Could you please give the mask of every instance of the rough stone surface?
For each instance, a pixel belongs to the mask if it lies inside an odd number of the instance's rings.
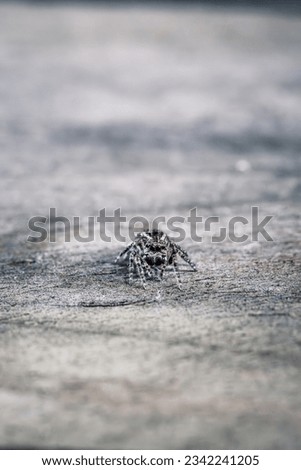
[[[301,73],[300,62],[301,36],[300,18],[251,10],[157,7],[51,6],[0,4],[1,237],[0,246],[1,299],[0,322],[0,444],[2,448],[158,448],[280,449],[301,448],[300,210],[301,190]],[[28,219],[35,215],[48,216],[49,208],[56,207],[58,215],[83,217],[80,230],[87,228],[87,215],[94,216],[104,206],[109,213],[120,206],[126,216],[185,216],[195,206],[203,217],[220,216],[223,224],[236,214],[250,218],[251,206],[259,206],[261,216],[274,215],[268,226],[273,241],[256,240],[250,224],[245,228],[250,238],[244,243],[223,242],[211,243],[208,233],[201,244],[188,237],[182,243],[200,269],[195,274],[182,265],[183,292],[177,289],[172,273],[168,272],[162,285],[150,281],[147,290],[125,283],[126,269],[117,269],[112,260],[126,243],[96,241],[88,243],[65,242],[61,231],[56,242],[28,243]]]

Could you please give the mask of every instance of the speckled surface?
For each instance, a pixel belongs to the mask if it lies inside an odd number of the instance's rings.
[[[72,448],[301,449],[301,371],[300,284],[301,118],[300,17],[248,10],[156,7],[40,6],[0,4],[0,143],[1,147],[0,332],[0,447],[5,448]],[[202,216],[220,216],[223,224],[236,215],[249,217],[251,206],[259,206],[261,216],[274,215],[268,227],[274,242],[251,240],[252,230],[247,226],[248,241],[240,245],[229,240],[214,245],[206,236],[201,244],[188,238],[182,243],[200,269],[195,274],[182,265],[183,292],[177,289],[172,273],[167,272],[162,285],[150,281],[147,290],[125,283],[126,271],[113,265],[114,258],[124,244],[117,242],[65,243],[60,233],[56,243],[28,244],[28,219],[35,215],[47,216],[50,207],[56,207],[58,215],[83,217],[81,228],[84,232],[87,218],[106,206],[108,213],[119,206],[127,217],[186,216],[194,206]]]

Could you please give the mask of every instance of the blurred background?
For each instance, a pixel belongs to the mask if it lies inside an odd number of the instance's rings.
[[[300,328],[301,72],[301,22],[299,1],[207,1],[201,2],[0,2],[0,201],[1,345],[0,350],[1,402],[0,445],[5,448],[294,448],[301,448],[300,411]],[[27,244],[29,218],[36,215],[48,216],[50,206],[56,208],[58,216],[82,216],[84,231],[87,215],[96,215],[103,206],[109,212],[119,207],[126,216],[185,216],[195,206],[203,217],[220,216],[223,224],[236,215],[250,217],[250,206],[259,206],[261,216],[274,215],[268,230],[275,242],[256,241],[238,245],[227,239],[222,244],[183,242],[199,269],[198,273],[183,272],[184,292],[177,291],[172,275],[167,274],[164,289],[152,282],[146,292],[125,283],[125,274],[116,270],[112,261],[122,247],[119,242],[65,243],[63,238],[55,244]]]
[[[12,3],[1,3],[1,75],[2,215],[7,214],[5,226],[35,215],[44,215],[51,206],[66,215],[94,215],[101,207],[114,208],[121,206],[128,214],[169,211],[180,212],[201,204],[202,210],[222,201],[230,204],[276,202],[281,198],[300,197],[299,170],[300,134],[300,19],[298,15],[286,15],[255,7],[242,8],[247,2],[237,2],[239,8],[224,2],[229,8],[213,8],[213,2],[146,4],[91,2],[62,3],[58,2]],[[300,2],[256,2],[262,6],[280,5],[290,11],[290,7]],[[279,178],[284,178],[289,184],[279,184]],[[15,217],[11,220],[12,209]]]

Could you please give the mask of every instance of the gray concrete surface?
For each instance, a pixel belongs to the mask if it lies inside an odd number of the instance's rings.
[[[300,210],[301,188],[301,115],[300,18],[250,10],[186,8],[116,7],[0,4],[0,28],[1,261],[0,366],[0,444],[2,448],[74,448],[297,449],[301,448]],[[227,240],[218,244],[193,242],[189,237],[182,243],[200,269],[194,274],[181,265],[184,290],[177,290],[172,273],[167,273],[163,285],[151,281],[147,290],[125,284],[125,270],[114,267],[113,260],[124,244],[118,242],[64,243],[62,233],[56,243],[28,244],[27,220],[33,215],[48,215],[49,207],[55,207],[60,216],[82,216],[82,231],[86,225],[86,218],[105,206],[108,211],[120,207],[127,216],[187,215],[190,208],[197,207],[202,216],[219,215],[225,224],[234,214],[249,217],[251,205],[259,205],[261,215],[274,215],[269,227],[274,242],[249,240],[241,245]]]

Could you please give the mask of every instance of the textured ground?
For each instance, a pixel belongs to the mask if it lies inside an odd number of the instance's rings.
[[[301,117],[300,18],[255,11],[191,8],[64,6],[35,6],[0,4],[0,118],[1,172],[0,201],[1,212],[0,271],[1,306],[0,315],[0,446],[6,448],[301,448],[301,370],[300,285]],[[250,240],[240,245],[229,240],[213,245],[207,236],[202,244],[187,238],[183,243],[200,270],[195,274],[182,267],[183,291],[177,290],[172,274],[168,273],[162,286],[153,281],[146,290],[125,284],[125,271],[114,266],[113,259],[124,244],[118,242],[64,243],[62,232],[57,243],[28,244],[27,220],[33,215],[48,215],[49,207],[55,207],[59,215],[83,217],[81,229],[85,230],[87,216],[121,207],[126,216],[188,215],[188,209],[196,207],[202,216],[219,215],[225,224],[234,214],[249,217],[251,205],[259,206],[261,215],[274,215],[268,227],[274,242]]]

